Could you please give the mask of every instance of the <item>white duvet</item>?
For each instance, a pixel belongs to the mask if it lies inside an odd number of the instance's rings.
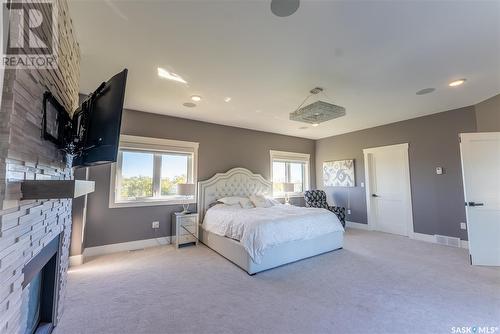
[[[206,211],[202,227],[212,233],[238,240],[249,254],[255,263],[261,263],[263,252],[268,248],[285,242],[311,239],[326,234],[344,230],[336,215],[325,209],[298,207],[290,205],[278,205],[267,208],[258,208],[244,209],[236,205],[231,206],[222,204],[218,204]]]

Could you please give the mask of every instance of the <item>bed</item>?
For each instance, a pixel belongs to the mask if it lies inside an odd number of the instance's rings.
[[[304,208],[281,204],[266,208],[258,208],[246,209],[239,207],[215,204],[221,197],[236,196],[246,197],[257,194],[270,196],[272,191],[272,183],[244,168],[234,168],[225,173],[219,173],[207,180],[199,182],[198,191],[198,212],[202,223],[200,227],[200,239],[204,244],[241,268],[251,275],[256,273],[327,252],[342,248],[344,230],[337,217],[326,209]]]

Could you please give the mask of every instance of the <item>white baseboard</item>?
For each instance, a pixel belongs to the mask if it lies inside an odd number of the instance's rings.
[[[435,235],[431,235],[419,233],[414,232],[413,235],[412,239],[428,242],[433,243],[437,243],[436,240]],[[466,240],[460,240],[460,248],[468,249],[468,241]]]
[[[83,264],[83,255],[76,255],[74,256],[70,256],[69,259],[69,267],[72,267],[77,266]]]
[[[167,237],[155,238],[128,242],[111,244],[93,247],[85,248],[83,255],[83,262],[85,262],[85,259],[91,257],[119,252],[126,251],[141,249],[158,246],[166,245],[171,243],[171,237],[169,236]]]
[[[349,221],[346,221],[346,227],[350,228],[359,229],[367,230],[371,230],[371,227],[367,224],[358,223]]]
[[[427,242],[432,243],[436,243],[436,239],[434,235],[413,232],[409,237],[411,239]],[[346,221],[346,227],[350,228],[368,230],[372,230],[371,227],[367,224],[363,224],[354,222]],[[464,240],[459,241],[461,242],[460,248],[468,249],[468,241]]]

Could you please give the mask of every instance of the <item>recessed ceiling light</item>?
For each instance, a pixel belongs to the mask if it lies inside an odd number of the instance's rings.
[[[191,102],[185,102],[187,103],[183,103],[183,106],[190,108],[192,108],[196,107],[196,104]]]
[[[174,73],[172,73],[165,69],[158,67],[157,70],[158,76],[162,78],[186,84],[188,83],[180,76]]]
[[[233,99],[230,97],[225,97],[224,100],[227,104],[229,102]]]
[[[319,126],[319,123],[313,123],[312,126],[315,127]]]
[[[191,100],[197,102],[201,101],[202,97],[201,99],[201,96],[197,95],[193,95],[192,97],[191,95]]]
[[[260,110],[255,110],[256,113],[262,113],[262,111]]]
[[[451,87],[454,87],[462,85],[464,82],[465,84],[466,79],[464,78],[462,79],[456,80],[449,83],[450,88]]]
[[[416,92],[416,95],[423,95],[431,93],[435,91],[435,88],[426,88],[422,89]]]

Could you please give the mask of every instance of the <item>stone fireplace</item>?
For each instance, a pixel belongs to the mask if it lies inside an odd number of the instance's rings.
[[[63,155],[52,143],[41,139],[43,94],[49,90],[70,114],[78,105],[80,54],[66,0],[53,0],[57,6],[58,36],[58,67],[51,70],[21,69],[1,69],[3,81],[0,105],[0,334],[29,333],[28,327],[40,333],[56,325],[63,312],[70,244],[72,199],[60,199],[22,200],[21,183],[25,180],[67,180],[73,177],[72,169],[68,168]]]

